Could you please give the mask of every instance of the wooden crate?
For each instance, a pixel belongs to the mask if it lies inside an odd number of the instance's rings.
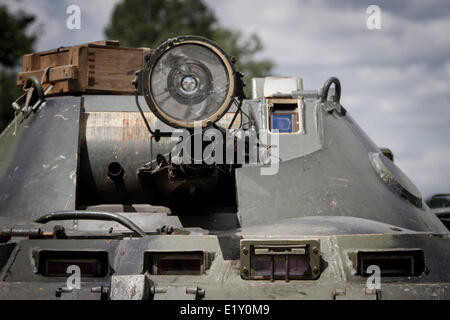
[[[47,95],[75,94],[86,93],[109,94],[134,94],[134,86],[132,82],[135,76],[135,71],[144,67],[144,55],[152,52],[150,48],[135,48],[119,47],[119,41],[101,41],[69,47],[62,47],[57,49],[29,54],[23,56],[22,70],[17,77],[17,85],[21,87],[30,76],[34,76],[40,81],[46,68],[50,67],[47,79],[43,83],[44,90],[53,82],[53,87]]]

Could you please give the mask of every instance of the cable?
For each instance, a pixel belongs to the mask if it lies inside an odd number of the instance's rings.
[[[238,104],[236,100],[234,100],[234,102],[236,105],[239,111],[247,117],[248,121],[244,124],[241,122],[240,128],[241,128],[245,125],[249,124],[250,123],[251,125],[252,121],[249,115],[243,111],[241,107],[242,105],[242,99]]]
[[[135,95],[136,104],[143,119],[145,123],[148,130],[153,137],[154,133],[151,128],[147,120],[139,103],[138,98],[139,97],[137,93]]]
[[[248,114],[243,111],[241,107],[242,105],[242,100],[241,100],[238,102],[236,98],[233,101],[233,102],[236,106],[238,110],[241,114],[243,114],[247,117],[249,121],[248,121],[244,124],[243,124],[241,120],[240,129],[241,129],[243,125],[247,125],[247,124],[252,123],[251,119]],[[239,112],[236,112],[228,128],[229,129],[231,129],[232,125],[233,125],[238,113]]]
[[[145,238],[146,234],[142,229],[129,219],[125,217],[115,213],[104,212],[88,211],[67,210],[63,211],[58,211],[50,213],[39,218],[34,221],[40,223],[46,223],[50,221],[59,220],[96,220],[115,221],[121,224],[134,232],[140,236]]]

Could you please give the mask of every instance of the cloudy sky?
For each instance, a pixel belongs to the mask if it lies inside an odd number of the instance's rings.
[[[222,25],[249,33],[257,32],[263,40],[266,49],[260,55],[276,61],[275,75],[303,76],[305,89],[318,89],[329,76],[337,76],[341,81],[343,89],[341,102],[360,125],[379,146],[391,148],[395,155],[395,161],[420,189],[425,197],[438,192],[450,192],[450,34],[450,2],[446,0],[410,1],[323,0],[307,1],[283,0],[279,1],[261,0],[234,0],[222,1],[206,0],[207,4],[212,8]],[[117,0],[21,0],[0,0],[14,10],[21,9],[37,15],[37,24],[42,30],[37,46],[38,50],[104,39],[103,31]],[[68,30],[66,26],[66,7],[76,3],[81,9],[81,30]],[[369,5],[378,5],[381,10],[381,29],[369,30],[366,25],[368,15],[366,11]]]

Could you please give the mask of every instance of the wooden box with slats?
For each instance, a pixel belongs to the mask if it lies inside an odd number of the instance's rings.
[[[135,71],[144,67],[145,55],[151,53],[151,48],[131,48],[119,46],[119,41],[111,40],[106,40],[68,47],[63,47],[47,51],[28,54],[23,57],[22,70],[17,77],[17,86],[23,86],[29,76],[35,76],[40,82],[45,70],[50,67],[43,82],[44,91],[52,82],[53,86],[47,95],[92,93],[99,94],[134,94],[134,86],[132,82],[135,76]]]

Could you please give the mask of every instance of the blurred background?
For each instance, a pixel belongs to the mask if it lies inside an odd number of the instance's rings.
[[[14,117],[10,105],[20,92],[15,85],[15,76],[21,67],[21,56],[26,53],[106,39],[120,40],[122,46],[147,47],[155,48],[169,37],[184,34],[202,35],[215,41],[238,60],[238,68],[245,74],[248,85],[252,76],[278,75],[303,77],[304,89],[319,89],[329,76],[338,76],[342,85],[342,103],[352,116],[378,146],[390,148],[394,153],[395,161],[419,188],[425,198],[435,193],[450,193],[450,35],[450,2],[446,0],[415,0],[377,1],[355,0],[284,0],[280,1],[258,0],[232,0],[224,1],[202,0],[0,0],[0,131]],[[71,4],[80,7],[80,29],[67,29],[66,22],[70,15],[65,11]],[[371,14],[366,11],[369,5],[379,5],[381,28],[370,30],[365,23]]]

